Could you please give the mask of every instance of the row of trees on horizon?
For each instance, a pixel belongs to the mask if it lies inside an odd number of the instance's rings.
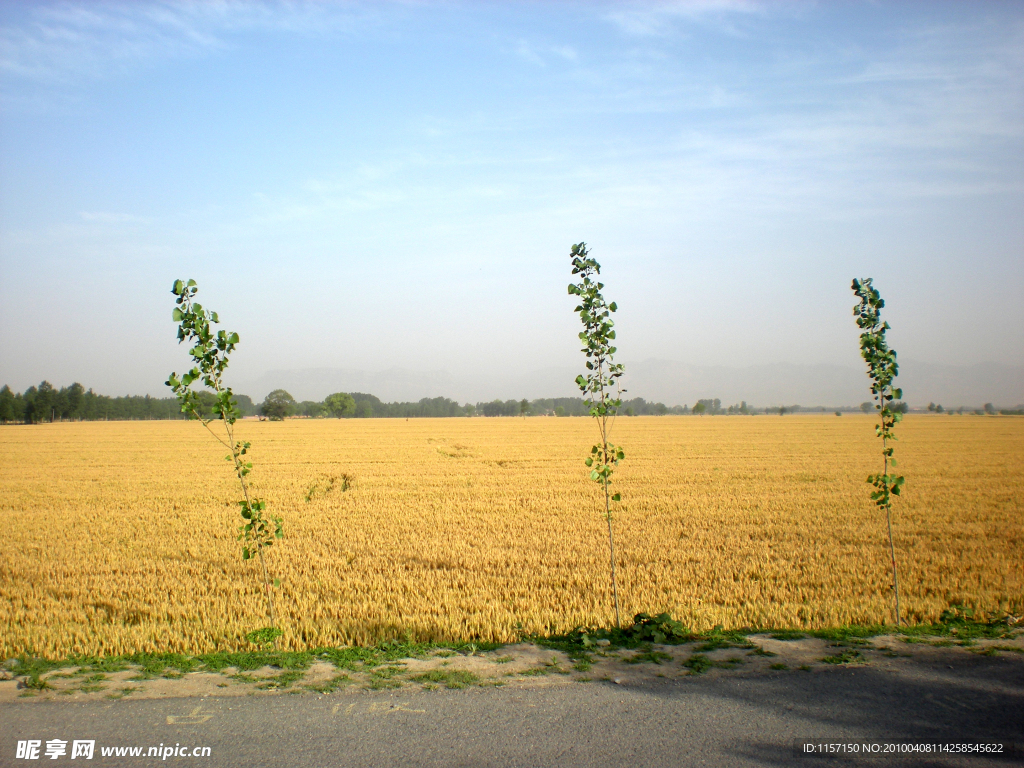
[[[286,390],[273,390],[259,405],[246,395],[234,395],[243,415],[278,420],[291,417],[320,418],[396,418],[530,416],[589,416],[589,411],[583,399],[578,397],[497,400],[462,404],[445,397],[424,398],[416,402],[384,402],[370,393],[335,393],[320,401],[296,401]],[[74,420],[152,420],[185,419],[175,398],[155,398],[151,396],[111,396],[98,394],[77,382],[59,389],[45,381],[20,393],[13,392],[7,384],[0,388],[0,423],[35,423]],[[756,409],[744,402],[724,407],[719,399],[703,399],[692,405],[670,406],[638,397],[623,401],[619,412],[626,416],[657,415],[741,415],[828,412],[873,412],[873,403],[866,402],[857,407],[827,408],[796,405]],[[967,408],[947,409],[930,402],[927,411],[937,413],[974,413],[1022,415],[1022,411],[996,410],[989,402],[981,409]],[[212,393],[200,392],[201,408],[205,417],[213,415],[215,399]],[[904,402],[894,406],[905,413],[910,410]]]

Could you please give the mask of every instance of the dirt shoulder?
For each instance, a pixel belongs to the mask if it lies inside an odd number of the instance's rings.
[[[189,670],[195,663],[92,662],[83,666],[64,666],[23,674],[25,667],[12,659],[0,668],[0,703],[19,700],[83,702],[87,700],[294,695],[326,695],[358,690],[466,688],[506,686],[518,688],[569,685],[601,680],[630,686],[700,676],[753,676],[769,674],[803,674],[824,668],[869,666],[899,671],[921,665],[954,670],[973,661],[974,655],[999,656],[1024,664],[1024,631],[1018,631],[1008,638],[963,640],[895,635],[832,640],[792,633],[752,634],[742,638],[705,638],[682,644],[646,643],[632,649],[609,646],[567,651],[525,642],[480,652],[472,645],[458,649],[437,648],[402,658],[365,658],[358,660],[332,658],[325,654],[251,668],[242,665]]]

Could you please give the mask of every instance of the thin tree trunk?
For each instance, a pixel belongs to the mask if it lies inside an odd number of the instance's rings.
[[[620,618],[616,576],[612,522],[610,511],[610,500],[608,488],[608,479],[606,475],[603,484],[605,499],[605,509],[609,532],[610,560],[616,628],[620,628]],[[599,424],[602,441],[602,453],[603,463],[606,468],[610,463],[608,448],[607,417],[606,413],[599,418]],[[598,376],[603,380],[603,373],[604,357],[598,357],[597,362]],[[601,405],[605,409],[607,401],[603,383],[600,390]]]
[[[252,506],[247,486],[241,471],[242,467],[241,461],[236,448],[230,424],[224,419],[226,433],[229,441],[224,441],[210,428],[208,423],[199,416],[193,408],[192,412],[216,439],[228,447],[231,453],[246,503],[247,509],[251,510]],[[257,549],[262,569],[262,573],[271,625],[276,627],[276,620],[274,606],[267,568],[266,569],[262,543],[257,539]]]
[[[266,598],[272,627],[276,627],[276,620],[272,594],[261,541],[257,540],[257,549],[261,566]],[[233,438],[233,434],[225,419],[225,427],[228,434],[234,461],[248,509],[252,509],[248,488],[241,471],[242,467]]]
[[[899,599],[899,589],[897,567],[894,551],[892,530],[891,521],[891,511],[889,505],[886,506],[889,541],[894,583],[893,586],[895,599],[897,626],[901,626],[901,617]]]
[[[887,517],[887,525],[891,560],[893,575],[893,589],[894,591],[897,626],[901,626],[901,617],[899,601],[899,591],[897,567],[894,548],[891,518],[891,504],[888,500],[887,495],[886,511]],[[888,455],[884,453],[884,475],[886,484],[888,484]],[[887,443],[883,437],[883,451]]]
[[[275,613],[268,573],[265,562],[262,543],[257,539],[257,550],[262,569],[262,573],[269,613],[272,626],[276,627],[276,622]],[[248,509],[252,509],[247,487],[243,479],[240,480]],[[236,456],[236,463],[239,461]]]
[[[610,552],[611,573],[613,592],[613,596],[615,611],[616,628],[620,627],[619,603],[617,593],[617,587],[614,546],[612,527],[612,520],[610,512],[610,503],[607,482],[605,482],[604,487],[605,494],[606,516],[608,525]]]

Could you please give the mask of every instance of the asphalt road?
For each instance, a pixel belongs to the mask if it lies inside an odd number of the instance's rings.
[[[793,748],[796,740],[886,744],[1015,742],[1024,751],[1024,661],[1019,657],[958,656],[941,656],[884,670],[871,666],[749,675],[723,673],[643,685],[619,685],[609,682],[576,683],[559,686],[345,692],[324,696],[313,694],[73,702],[20,700],[0,706],[0,766],[66,765],[74,739],[96,740],[93,760],[77,757],[71,765],[176,765],[318,768],[334,766],[521,766],[525,768],[613,766],[848,766],[871,765],[990,766],[1024,765],[1024,752],[996,759],[942,755],[901,759],[890,756],[800,757]],[[207,757],[103,757],[103,747],[210,747]],[[38,760],[18,759],[17,741],[40,740]],[[46,740],[67,740],[69,753],[52,760],[45,756]]]

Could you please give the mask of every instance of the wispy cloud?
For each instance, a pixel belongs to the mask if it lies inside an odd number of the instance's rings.
[[[529,42],[525,40],[519,40],[516,45],[515,50],[516,54],[522,59],[538,66],[545,66],[546,62]]]
[[[212,2],[164,2],[99,2],[86,5],[71,3],[14,6],[7,9],[0,27],[0,71],[8,81],[28,80],[34,83],[60,84],[109,75],[163,59],[201,56],[231,48],[234,34],[261,28],[315,35],[348,31],[373,25],[390,6],[343,5],[313,2],[241,2],[237,0],[216,0]]]
[[[98,4],[94,6],[65,5],[35,8],[19,23],[8,21],[0,31],[0,68],[9,80],[20,79],[53,84],[70,82],[86,77],[95,77],[154,59],[195,55],[225,45],[211,30],[202,28],[183,8],[140,5],[127,6]]]
[[[108,212],[100,211],[92,212],[82,211],[78,213],[82,221],[99,224],[146,224],[153,220],[149,217],[144,217],[126,213]]]
[[[584,90],[559,101],[523,104],[513,112],[477,112],[412,121],[411,125],[429,141],[399,148],[379,147],[374,158],[307,181],[300,189],[280,190],[252,215],[264,226],[280,222],[329,223],[349,214],[355,227],[364,213],[435,221],[458,219],[454,212],[472,211],[474,227],[534,210],[537,222],[562,219],[633,222],[637,218],[773,221],[810,216],[830,220],[860,220],[895,210],[911,211],[945,200],[1021,194],[1024,183],[1012,161],[1024,143],[1024,107],[1017,85],[1024,77],[1024,49],[1015,30],[935,28],[869,51],[805,48],[799,53],[790,51],[755,71],[730,71],[719,81],[689,74],[671,56],[651,56],[647,70],[607,65]],[[608,123],[638,115],[644,133],[559,133],[551,125]],[[551,48],[535,44],[530,50],[551,55]]]
[[[712,24],[731,34],[741,34],[733,21],[738,15],[763,15],[768,11],[765,3],[752,0],[679,0],[675,2],[653,3],[634,3],[624,4],[605,14],[605,19],[616,25],[626,34],[638,36],[663,36],[675,31],[679,22],[699,22],[703,24]]]
[[[557,58],[565,62],[576,63],[579,58],[578,52],[574,47],[566,45],[552,45],[531,43],[523,38],[516,42],[514,49],[516,54],[524,60],[541,67],[546,66],[549,59]]]
[[[578,53],[575,48],[568,46],[553,46],[551,49],[552,53],[559,56],[568,61],[576,62],[578,58]]]

